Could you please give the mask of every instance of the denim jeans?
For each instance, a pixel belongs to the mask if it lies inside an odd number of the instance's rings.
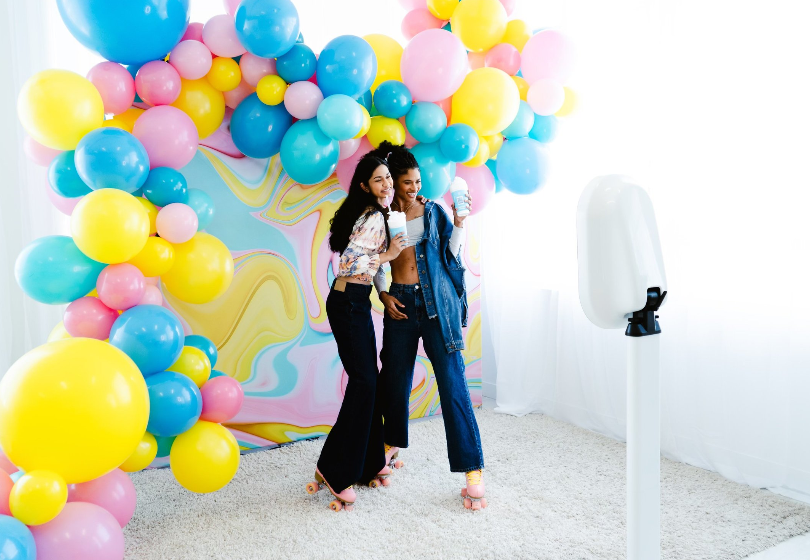
[[[348,382],[338,417],[324,444],[318,463],[318,468],[326,480],[337,493],[355,483],[365,484],[375,477],[385,466],[381,400],[379,393],[376,341],[371,315],[370,286],[349,283],[345,285],[345,291],[331,290],[326,303],[327,316],[335,338],[342,363],[348,377]]]
[[[477,423],[475,418],[465,375],[465,367],[461,351],[447,352],[438,318],[428,319],[422,288],[418,285],[392,284],[388,293],[405,306],[399,309],[409,318],[395,321],[386,314],[384,318],[383,348],[381,354],[382,367],[380,378],[382,389],[385,443],[398,447],[408,447],[408,431],[409,403],[419,339],[421,336],[425,351],[432,364],[438,387],[445,430],[451,472],[465,472],[483,468],[483,456]]]

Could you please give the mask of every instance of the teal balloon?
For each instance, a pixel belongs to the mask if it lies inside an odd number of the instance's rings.
[[[139,140],[129,132],[113,127],[102,127],[87,133],[77,145],[74,156],[75,167],[83,182],[95,190],[110,188],[119,189],[131,194],[141,188],[149,175],[150,165],[146,150]]]
[[[146,180],[143,186],[143,191],[147,199],[155,205],[159,207],[167,206],[168,204],[177,203],[188,204],[188,192],[187,181],[181,172],[169,167],[156,167],[150,171]]]
[[[442,153],[450,160],[454,162],[464,162],[468,161],[474,157],[478,150],[480,141],[478,136],[474,129],[468,125],[464,124],[456,124],[448,126],[442,135],[439,143]]]
[[[70,236],[47,236],[33,241],[20,253],[15,264],[15,277],[22,290],[31,298],[41,303],[56,305],[69,303],[87,294],[95,287],[98,275],[108,265],[94,261],[81,252]]]
[[[16,484],[16,482],[26,474],[24,470],[21,469],[15,472],[10,475],[9,475],[13,482]]]
[[[164,307],[155,305],[138,305],[125,311],[114,323],[109,336],[109,343],[129,356],[145,377],[167,370],[178,359],[183,349],[185,336],[182,325],[176,315]]]
[[[456,164],[443,154],[438,143],[419,143],[411,151],[418,162],[421,174],[422,184],[421,195],[433,200],[439,199],[446,193],[456,175]]]
[[[146,382],[150,403],[149,417],[147,431],[157,436],[169,437],[176,436],[190,429],[197,421],[202,411],[202,397],[199,389],[194,382],[186,375],[171,371],[166,371],[146,377]]]
[[[54,192],[59,195],[66,198],[74,198],[86,195],[93,191],[82,180],[76,170],[74,160],[74,150],[62,152],[55,157],[49,165],[48,174],[49,183]]]
[[[373,103],[379,114],[392,119],[398,119],[406,115],[412,107],[413,99],[409,89],[402,82],[394,80],[389,80],[380,84],[373,95]]]
[[[299,16],[296,8],[291,0],[242,0],[233,16],[237,35],[241,43],[251,54],[264,58],[277,58],[288,52],[296,43],[299,33]]]
[[[360,105],[351,97],[341,94],[336,94],[326,98],[319,106],[317,112],[317,122],[322,131],[326,136],[339,141],[351,139],[359,133],[363,126],[364,116]]]
[[[535,115],[528,103],[521,100],[518,112],[514,120],[507,128],[502,131],[502,135],[509,140],[529,136],[535,121]]]
[[[315,74],[317,63],[317,59],[315,54],[309,46],[297,43],[286,53],[278,58],[276,62],[276,68],[278,75],[288,83],[308,80]]]
[[[411,108],[406,117],[406,126],[410,134],[418,141],[422,143],[431,143],[439,141],[447,126],[447,117],[442,108],[435,104],[430,102],[417,102]]]
[[[155,435],[156,440],[158,448],[156,457],[160,458],[164,457],[168,457],[170,454],[171,448],[177,436],[172,436],[168,437]]]
[[[327,179],[336,169],[339,159],[339,143],[325,135],[319,127],[316,119],[300,120],[293,124],[284,137],[281,144],[280,157],[283,168],[292,179],[302,185],[314,185]]]
[[[184,345],[197,348],[203,351],[208,356],[212,369],[215,365],[218,358],[218,353],[216,345],[209,339],[201,335],[186,335]]]
[[[187,204],[192,208],[197,215],[198,219],[198,230],[204,230],[209,226],[213,219],[215,214],[215,208],[213,199],[201,189],[188,189],[188,200]]]
[[[143,64],[132,64],[125,67],[130,74],[134,80],[140,68]],[[135,94],[134,103],[142,103],[143,101],[136,92]]]
[[[257,93],[253,93],[244,99],[233,112],[230,124],[231,137],[237,148],[246,156],[259,159],[268,158],[278,154],[282,140],[292,124],[292,117],[286,110],[283,103],[273,106],[267,105],[259,100]]]
[[[362,105],[370,113],[374,111],[373,102],[373,98],[372,94],[370,90],[366,90],[366,91],[360,94],[350,96],[358,103]]]
[[[369,43],[359,37],[351,35],[342,35],[328,42],[319,55],[317,65],[317,83],[325,97],[339,93],[354,97],[369,90],[373,83],[377,73],[377,63],[376,56]]]
[[[548,174],[548,158],[546,148],[539,142],[530,138],[520,138],[505,142],[498,154],[497,165],[497,175],[506,189],[514,193],[524,195],[530,194],[541,188],[546,182]]]
[[[547,143],[553,141],[556,137],[558,125],[558,120],[556,116],[552,115],[547,116],[535,115],[533,125],[529,135],[533,139],[542,143]]]
[[[501,192],[504,188],[502,183],[499,179],[497,173],[497,160],[489,159],[485,164],[491,172],[495,180],[495,193]]]
[[[209,380],[214,378],[217,377],[227,376],[227,374],[217,370],[212,370],[210,376],[209,375]]]
[[[4,560],[36,560],[36,544],[33,535],[27,526],[15,518],[7,515],[0,515],[0,557]]]

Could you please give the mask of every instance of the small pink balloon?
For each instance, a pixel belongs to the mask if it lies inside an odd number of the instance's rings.
[[[413,148],[417,144],[419,143],[410,133],[407,128],[406,121],[406,117],[400,117],[399,121],[405,129],[406,136],[405,139],[405,147],[409,149]]]
[[[243,390],[239,382],[229,376],[219,376],[208,381],[200,388],[203,404],[200,419],[217,423],[226,422],[236,416],[242,405],[244,398]]]
[[[339,160],[343,160],[348,158],[352,156],[359,148],[361,143],[361,139],[358,138],[354,139],[350,139],[339,142],[339,147],[340,151]]]
[[[399,0],[400,5],[406,10],[411,11],[409,10],[422,9],[427,9],[427,0]]]
[[[163,297],[161,292],[159,288],[153,285],[146,285],[144,290],[144,294],[140,301],[137,305],[154,305],[161,306],[163,302]]]
[[[500,1],[504,7],[508,16],[510,16],[513,12],[516,6],[517,0],[500,0]]]
[[[158,235],[171,243],[184,243],[190,240],[196,234],[198,227],[198,219],[197,215],[191,207],[185,204],[179,203],[172,203],[162,208],[158,213],[156,223]]]
[[[482,53],[469,51],[468,54],[468,61],[470,66],[470,70],[473,70],[485,67],[486,65],[486,57],[487,53]]]
[[[14,485],[14,483],[7,472],[0,470],[0,515],[12,516],[10,509],[9,504],[10,493]]]
[[[129,476],[119,468],[114,470],[99,478],[84,483],[68,485],[68,502],[81,502],[94,504],[103,508],[114,516],[122,529],[132,519],[136,506],[136,490]]]
[[[72,213],[76,205],[80,202],[83,197],[69,198],[63,197],[54,192],[47,184],[45,189],[47,196],[53,205],[63,214],[70,216]]]
[[[37,142],[29,136],[25,136],[23,147],[25,153],[30,160],[36,165],[44,167],[48,167],[54,158],[63,151],[57,150],[45,146]],[[53,191],[49,187],[48,191]]]
[[[237,9],[241,0],[225,0],[223,2],[226,12],[229,16],[234,17]]]
[[[96,289],[102,303],[113,310],[125,310],[138,305],[143,296],[145,288],[144,276],[138,268],[128,263],[110,264],[101,272],[97,280]]]
[[[67,306],[63,316],[63,323],[66,331],[73,337],[91,338],[99,340],[104,340],[108,338],[113,324],[119,315],[117,311],[105,305],[100,299],[95,297],[85,296],[74,301]]]
[[[365,136],[361,140],[360,146],[353,155],[339,162],[336,170],[338,181],[342,188],[348,192],[354,172],[358,162],[362,157],[373,149],[373,147]]]
[[[317,114],[317,110],[324,98],[319,87],[307,81],[300,81],[292,84],[287,88],[284,98],[284,105],[290,115],[301,120],[314,118]]]
[[[439,101],[452,96],[461,86],[468,71],[469,65],[466,49],[458,37],[441,29],[431,29],[418,34],[405,48],[401,60],[401,71],[403,82],[409,89],[414,99],[421,101]]]
[[[472,201],[470,215],[476,215],[486,208],[495,195],[495,180],[493,174],[485,164],[477,167],[470,167],[458,165],[456,171],[456,175],[466,181]],[[448,208],[452,209],[453,199],[449,191],[443,196]]]
[[[527,102],[535,113],[542,116],[546,116],[553,115],[562,107],[565,97],[564,87],[559,83],[553,80],[547,79],[539,79],[532,84],[529,89],[527,95]]]
[[[123,560],[125,551],[124,535],[120,525],[114,516],[102,507],[95,504],[82,502],[71,502],[66,504],[60,514],[50,522],[41,525],[29,527],[35,539],[37,560]]]
[[[161,60],[148,62],[140,68],[135,79],[135,87],[138,94],[145,102],[153,106],[168,105],[174,102],[180,94],[181,84],[180,76],[175,68],[167,62]]]
[[[411,40],[421,33],[427,30],[433,29],[440,30],[447,22],[440,20],[431,14],[427,8],[415,9],[407,13],[401,24],[401,31],[407,40]]]
[[[448,98],[435,102],[444,112],[447,118],[448,123],[451,122],[452,102],[452,97],[448,97]]]
[[[522,60],[521,71],[524,78],[530,85],[541,79],[550,79],[565,85],[572,70],[575,52],[572,41],[562,34],[554,30],[543,30],[531,37],[522,50]]]
[[[221,14],[211,18],[204,26],[202,35],[203,41],[210,51],[218,56],[225,57],[235,57],[243,54],[247,51],[242,45],[238,38],[233,17],[225,14]]]
[[[130,108],[135,99],[135,85],[132,77],[126,68],[117,63],[106,61],[92,67],[86,77],[96,88],[102,97],[105,113],[119,114]]]
[[[485,58],[485,62],[487,67],[497,68],[512,76],[516,75],[520,68],[521,56],[517,48],[508,43],[502,43],[495,46],[486,53]]]
[[[18,471],[19,470],[8,458],[0,447],[0,469],[10,475]]]
[[[248,96],[255,92],[255,88],[249,84],[243,79],[235,89],[225,92],[223,92],[225,100],[226,106],[234,109]]]
[[[245,53],[240,59],[239,65],[242,75],[242,79],[250,85],[255,88],[263,76],[270,75],[277,75],[276,64],[276,60],[258,57],[250,53]]]
[[[169,64],[173,66],[180,76],[185,79],[194,80],[202,78],[210,71],[212,64],[212,57],[211,52],[206,45],[199,41],[190,39],[182,41],[175,46],[170,53]]]
[[[145,285],[158,286],[160,281],[160,277],[145,277],[144,280],[145,281]]]
[[[203,23],[198,22],[194,22],[189,24],[185,33],[181,39],[181,41],[189,40],[193,40],[197,41],[202,42],[202,31],[204,26]]]
[[[150,168],[163,167],[182,168],[190,162],[196,153],[199,142],[197,129],[190,117],[181,110],[171,106],[163,106],[149,108],[137,119],[133,128],[133,133],[144,146],[149,157]]]

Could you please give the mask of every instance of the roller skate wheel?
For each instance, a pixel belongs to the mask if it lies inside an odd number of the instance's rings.
[[[315,482],[311,482],[306,485],[306,490],[308,494],[313,495],[317,493],[320,489],[319,483]]]
[[[389,480],[386,478],[385,478],[381,480],[382,486],[387,487],[391,484],[390,480]]]
[[[461,491],[461,495],[462,497],[466,497],[467,495],[467,490],[466,488],[462,488]]]
[[[394,468],[399,469],[400,469],[404,466],[404,462],[401,460],[394,462]]]
[[[353,511],[354,507],[354,505],[352,504],[346,504],[344,507],[345,511],[349,512]]]
[[[472,502],[469,498],[465,498],[464,501],[464,505],[465,509],[470,509],[472,506]]]
[[[486,498],[481,498],[481,506],[482,508],[486,508],[488,504]]]
[[[472,504],[472,510],[477,511],[482,509],[482,505],[480,501],[474,501]]]
[[[380,486],[380,482],[378,479],[374,479],[369,482],[369,487],[373,488],[377,488]]]
[[[330,503],[330,507],[333,511],[338,512],[341,510],[342,506],[341,502],[339,500],[335,500]]]

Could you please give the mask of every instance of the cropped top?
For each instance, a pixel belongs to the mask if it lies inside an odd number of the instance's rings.
[[[386,231],[383,214],[378,211],[370,211],[360,217],[354,225],[347,248],[341,253],[337,277],[353,277],[365,282],[370,282],[380,268],[380,254],[387,249]]]

